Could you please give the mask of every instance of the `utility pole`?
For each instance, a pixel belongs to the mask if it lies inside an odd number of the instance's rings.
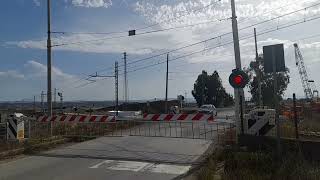
[[[118,108],[118,62],[116,62],[115,65],[115,75],[112,76],[108,75],[110,76],[106,75],[98,75],[97,71],[95,75],[90,75],[89,78],[99,78],[97,77],[102,78],[115,78],[115,90],[116,88],[115,92],[116,98],[115,97],[116,101],[116,105]]]
[[[54,88],[54,98],[53,109],[57,108],[57,102],[56,104],[57,100],[56,102],[57,89],[55,88]]]
[[[118,96],[119,95],[118,90],[118,74],[119,76],[118,67],[118,63],[116,60],[115,65],[115,95],[116,107],[115,105],[116,116],[118,116],[119,107]]]
[[[44,93],[42,90],[41,95],[41,110],[44,114],[45,113],[44,106]]]
[[[167,60],[166,75],[166,85],[165,100],[165,113],[168,113],[168,79],[169,71],[168,73],[169,69],[169,52],[167,55]]]
[[[187,91],[185,91],[185,104],[187,104]]]
[[[260,60],[258,54],[258,48],[257,41],[256,28],[254,28],[254,33],[255,43],[256,59],[256,63],[257,69],[258,67],[256,74],[257,72],[258,88],[258,94],[259,94],[258,98],[259,98],[258,100],[260,108],[264,107],[263,106],[262,96],[261,81],[262,76],[261,78],[262,72],[260,70]]]
[[[242,70],[241,63],[240,48],[239,44],[238,25],[236,13],[235,0],[231,0],[232,18],[232,27],[233,33],[234,49],[235,59],[236,69],[241,70]],[[241,130],[240,110],[240,96],[242,99],[242,110],[244,111],[244,102],[245,96],[244,98],[244,93],[243,89],[236,89],[234,90],[235,98],[235,117],[237,128],[237,134],[240,134]]]
[[[127,55],[125,51],[124,54],[124,94],[125,98],[124,96],[124,100],[127,104],[128,100],[128,88],[127,73]]]
[[[60,101],[60,106],[62,114],[63,114],[63,94],[61,92]]]
[[[51,116],[52,116],[52,95],[51,78],[51,65],[52,67],[51,60],[51,24],[51,0],[47,0],[47,24],[48,31],[47,33],[48,37],[47,42],[47,97],[48,115]]]
[[[60,97],[60,109],[62,115],[63,113],[63,93],[62,92],[58,92],[58,96]]]
[[[36,114],[36,96],[34,96],[34,100],[33,105],[34,114]]]

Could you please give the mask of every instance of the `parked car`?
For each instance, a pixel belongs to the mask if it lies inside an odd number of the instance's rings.
[[[215,116],[217,116],[217,111],[215,106],[211,104],[206,104],[208,105],[203,105],[199,108],[198,112],[201,113],[207,114],[211,114]]]

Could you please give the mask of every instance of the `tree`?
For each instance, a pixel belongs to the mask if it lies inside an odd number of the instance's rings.
[[[207,71],[202,71],[202,72],[198,77],[195,83],[194,84],[194,90],[192,91],[192,95],[193,95],[199,107],[200,106],[204,104],[212,104],[216,106],[216,107],[227,106],[233,105],[234,101],[232,96],[226,92],[224,87],[222,86],[222,82],[217,71],[213,71],[215,72],[211,75],[208,75]]]
[[[259,100],[258,87],[258,83],[257,72],[261,71],[261,85],[262,97],[263,105],[265,106],[274,107],[274,98],[273,100],[274,92],[274,83],[273,74],[271,73],[265,73],[263,63],[259,66],[257,65],[256,61],[252,61],[249,67],[245,70],[248,74],[250,78],[249,86],[250,92],[252,96],[251,100],[257,104],[258,104]],[[282,100],[282,97],[290,81],[289,70],[287,67],[285,72],[278,72],[277,75],[278,88],[276,93],[278,97],[279,100]],[[263,62],[263,55],[259,55],[259,62]]]

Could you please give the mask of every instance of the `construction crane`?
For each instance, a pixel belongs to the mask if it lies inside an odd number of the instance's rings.
[[[316,97],[318,96],[318,91],[317,91],[313,80],[309,80],[306,69],[304,64],[304,60],[298,45],[296,42],[294,45],[295,52],[296,66],[298,67],[300,76],[301,78],[302,84],[304,91],[306,99],[311,100]],[[317,96],[314,95],[317,94]]]

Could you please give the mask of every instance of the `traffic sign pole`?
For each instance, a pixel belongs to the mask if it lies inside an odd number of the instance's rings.
[[[277,79],[276,66],[276,60],[275,51],[275,47],[272,47],[272,60],[273,70],[274,88],[274,100],[275,106],[274,104],[276,114],[275,115],[276,128],[277,140],[277,146],[278,160],[280,160],[281,152],[280,135],[280,131],[279,114],[279,100],[277,95],[278,85]]]
[[[239,41],[238,29],[238,25],[235,7],[235,0],[231,0],[232,19],[233,40],[234,44],[234,49],[235,59],[236,69],[240,70],[242,69],[241,64],[240,50]],[[237,134],[240,134],[241,130],[240,114],[240,97],[242,97],[242,106],[244,111],[244,93],[243,89],[236,89],[234,90],[235,100],[235,119],[237,127]]]

